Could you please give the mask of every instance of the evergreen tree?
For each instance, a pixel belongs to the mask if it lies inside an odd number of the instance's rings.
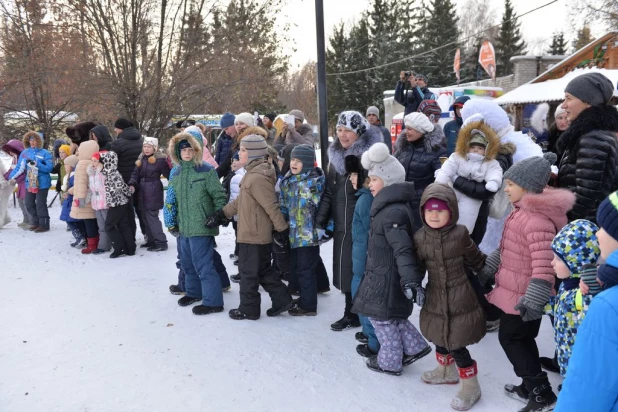
[[[594,41],[594,37],[591,35],[591,31],[588,25],[586,24],[577,32],[577,36],[573,43],[573,50],[574,52],[584,47],[593,41]]]
[[[505,0],[505,10],[503,16],[499,34],[496,38],[496,44],[494,44],[496,56],[497,70],[497,76],[503,76],[511,74],[513,69],[510,59],[512,57],[525,54],[526,45],[520,32],[520,25],[510,0]]]
[[[567,42],[564,37],[564,32],[560,32],[554,34],[552,38],[552,42],[547,52],[550,55],[567,55]]]
[[[335,27],[332,34],[329,39],[329,45],[326,51],[326,69],[327,73],[340,73],[348,71],[347,57],[348,45],[348,40],[345,31],[345,26],[342,22],[340,25]],[[347,87],[345,75],[334,75],[327,76],[328,118],[335,121],[337,115],[341,110],[345,110],[345,92]]]

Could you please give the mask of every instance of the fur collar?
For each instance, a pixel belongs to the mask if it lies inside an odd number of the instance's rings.
[[[329,162],[339,175],[346,175],[345,166],[345,157],[351,155],[359,157],[375,143],[382,142],[384,138],[379,128],[375,126],[371,126],[367,131],[360,136],[358,140],[351,145],[348,149],[344,149],[338,138],[332,143],[328,149]]]
[[[589,132],[597,130],[602,131],[618,132],[618,111],[612,106],[607,105],[605,106],[593,106],[583,110],[580,114],[566,130],[560,136],[556,144],[556,150],[562,153],[568,149],[574,147],[582,136]]]
[[[426,134],[422,139],[423,145],[426,151],[436,151],[441,148],[446,148],[446,139],[442,129],[440,126],[436,126],[433,131]],[[396,142],[395,149],[394,151],[404,150],[408,147],[415,145],[407,141],[406,134],[404,128],[400,134]]]
[[[534,213],[538,213],[542,214],[554,222],[557,229],[561,229],[563,225],[567,223],[566,217],[566,213],[571,210],[575,202],[575,194],[569,190],[563,189],[557,189],[546,187],[542,193],[538,194],[532,193],[528,193],[518,202],[513,205],[516,207]]]
[[[471,122],[462,127],[458,135],[457,139],[455,152],[462,158],[466,158],[468,153],[470,141],[472,137],[472,130],[476,129],[483,133],[488,141],[485,153],[485,161],[495,160],[501,147],[499,138],[495,132],[487,125],[481,121]]]
[[[500,148],[499,146],[498,154],[505,155],[514,155],[517,149],[517,148],[514,143],[509,142],[505,142],[507,143],[501,143]]]
[[[30,148],[30,138],[33,137],[37,140],[38,140],[38,148],[41,149],[43,148],[43,139],[39,133],[34,131],[28,131],[23,137],[22,142],[25,148]]]

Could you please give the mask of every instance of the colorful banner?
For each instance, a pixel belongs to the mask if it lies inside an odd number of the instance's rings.
[[[453,68],[456,75],[457,80],[457,84],[459,84],[460,80],[460,49],[458,48],[455,55]]]
[[[493,45],[488,41],[484,41],[480,49],[479,62],[486,72],[490,75],[493,80],[495,80],[496,72],[496,66],[495,53]]]

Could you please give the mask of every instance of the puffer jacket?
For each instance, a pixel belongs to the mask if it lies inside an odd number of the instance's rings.
[[[37,189],[49,189],[51,186],[51,178],[50,174],[53,169],[53,161],[51,152],[42,148],[44,141],[40,134],[33,131],[29,131],[23,136],[22,143],[25,149],[21,152],[16,166],[10,174],[9,179],[16,179],[24,173],[26,177],[25,179],[26,191],[34,189],[30,181],[28,170],[30,167],[29,162],[35,162],[38,170],[37,177],[38,184]],[[29,141],[30,137],[34,137],[38,139],[40,147],[32,148]]]
[[[70,216],[75,219],[95,219],[96,217],[94,210],[91,205],[88,186],[89,180],[87,170],[92,163],[91,159],[93,154],[99,151],[99,147],[97,142],[92,140],[81,143],[78,149],[77,154],[79,161],[75,169],[74,176],[74,189],[73,187],[74,202],[71,208]]]
[[[290,247],[295,248],[319,245],[319,241],[315,217],[325,186],[325,178],[322,170],[316,167],[306,173],[294,175],[289,171],[281,182],[279,200],[281,211],[288,222],[290,228],[289,233]]]
[[[444,135],[440,127],[436,126],[433,131],[429,133],[412,143],[408,142],[406,138],[405,129],[399,136],[396,145],[394,155],[403,166],[405,170],[406,182],[413,182],[417,196],[412,205],[415,222],[415,230],[418,230],[422,225],[418,208],[420,197],[427,186],[434,182],[435,171],[441,168],[441,164],[440,157],[446,157],[447,153],[445,139]]]
[[[13,161],[10,168],[3,177],[7,180],[9,180],[10,176],[13,171],[17,166],[20,156],[24,149],[23,143],[19,140],[15,139],[11,139],[1,147],[4,152],[13,156]],[[17,184],[17,199],[24,199],[26,194],[26,185],[25,183],[26,173],[23,173],[15,179]]]
[[[582,111],[579,115],[562,134],[556,144],[557,151],[562,154],[559,164],[559,169],[557,183],[558,187],[570,190],[576,195],[576,203],[568,214],[568,220],[585,219],[595,222],[597,209],[601,201],[618,188],[618,153],[616,132],[618,132],[618,111],[612,106],[597,107],[593,106]]]
[[[351,293],[351,281],[353,276],[352,261],[352,238],[351,234],[352,224],[357,197],[345,169],[345,157],[351,155],[359,157],[374,144],[384,140],[378,127],[372,126],[364,133],[347,149],[343,148],[338,139],[333,142],[328,149],[329,163],[327,177],[327,184],[316,217],[316,222],[319,228],[326,229],[332,217],[334,223],[333,248],[333,286],[345,293]]]
[[[508,314],[519,315],[519,311],[514,308],[525,293],[532,278],[537,278],[554,284],[554,270],[551,264],[553,257],[551,243],[554,237],[567,222],[566,213],[572,208],[575,201],[575,195],[567,190],[561,189],[553,189],[548,187],[540,194],[527,193],[520,201],[513,204],[513,210],[507,217],[499,247],[500,251],[501,262],[495,277],[495,287],[487,296],[488,301]]]
[[[356,193],[357,201],[355,206],[352,230],[352,239],[353,243],[352,250],[353,274],[358,277],[362,277],[365,272],[367,253],[367,247],[370,228],[370,214],[373,198],[369,189],[365,187],[361,187]]]
[[[365,316],[381,320],[386,320],[395,318],[406,319],[412,314],[412,302],[403,294],[403,285],[414,282],[421,282],[423,275],[419,268],[411,246],[413,234],[413,220],[410,205],[415,196],[414,186],[410,183],[405,182],[384,187],[374,198],[371,209],[371,227],[368,241],[366,269],[354,299],[352,311]]]
[[[223,208],[226,217],[230,218],[238,214],[238,224],[237,239],[238,243],[264,245],[272,243],[272,234],[273,230],[280,232],[288,228],[288,224],[280,210],[277,196],[274,189],[276,181],[276,173],[271,161],[264,159],[255,159],[245,166],[246,173],[241,183],[239,196]]]
[[[219,228],[206,228],[204,223],[207,217],[225,206],[227,197],[215,170],[210,164],[203,162],[202,157],[203,144],[202,139],[197,139],[187,133],[179,133],[170,140],[168,152],[175,166],[170,173],[169,182],[163,211],[165,226],[170,229],[178,229],[181,235],[185,237],[210,236],[215,236],[219,234]],[[195,153],[192,161],[181,161],[179,145],[182,140],[188,141]]]
[[[101,172],[105,180],[105,199],[107,207],[110,208],[121,206],[127,204],[132,196],[128,186],[124,181],[118,169],[118,157],[116,153],[112,151],[101,152],[100,161],[103,165]]]
[[[137,198],[137,210],[159,210],[163,208],[164,196],[163,185],[161,181],[161,176],[169,179],[170,169],[166,156],[159,152],[149,156],[144,155],[136,162],[136,166],[127,185],[135,187],[135,195]]]
[[[91,207],[95,210],[104,210],[109,208],[107,207],[106,200],[105,179],[101,171],[101,170],[96,169],[90,164],[87,169],[88,179],[88,191],[89,189]]]
[[[423,336],[436,345],[452,350],[464,347],[479,342],[486,332],[485,314],[466,275],[466,268],[477,272],[484,266],[485,256],[473,242],[465,226],[456,224],[459,218],[459,213],[457,199],[454,191],[446,185],[432,183],[424,192],[420,202],[420,209],[431,198],[437,198],[446,202],[451,212],[451,223],[440,229],[433,229],[427,225],[422,214],[423,227],[414,234],[414,246],[421,272],[428,271],[428,282],[426,286],[426,300],[420,314],[420,326]]]
[[[117,139],[112,142],[111,149],[113,151],[118,155],[118,170],[122,177],[125,183],[129,182],[135,166],[135,163],[142,152],[143,139],[139,131],[134,127],[130,127],[125,129],[118,135]]]

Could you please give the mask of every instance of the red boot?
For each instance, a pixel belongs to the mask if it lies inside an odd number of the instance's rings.
[[[98,248],[99,239],[99,235],[94,238],[87,238],[87,247],[81,250],[82,255],[83,254],[90,254]]]

